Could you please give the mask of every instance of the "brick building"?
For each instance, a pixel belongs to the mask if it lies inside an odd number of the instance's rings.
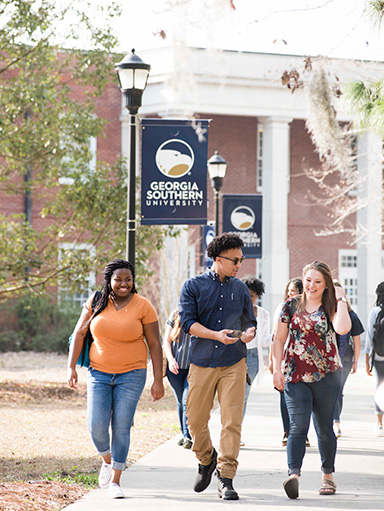
[[[303,72],[305,57],[230,51],[216,51],[193,48],[171,48],[140,52],[140,57],[152,67],[139,115],[149,117],[182,118],[192,114],[199,118],[212,119],[208,140],[208,156],[217,150],[229,163],[221,193],[263,193],[263,259],[249,259],[243,263],[241,274],[256,273],[266,282],[266,291],[262,304],[271,312],[280,301],[288,278],[300,275],[304,265],[317,259],[326,261],[347,289],[350,301],[364,323],[375,298],[375,287],[383,277],[381,227],[381,201],[369,204],[351,220],[362,224],[369,233],[369,240],[355,245],[355,238],[347,233],[324,237],[315,235],[330,221],[326,209],[312,204],[308,197],[308,190],[316,191],[316,187],[303,173],[303,166],[318,168],[319,159],[306,128],[307,99],[301,90],[293,94],[280,83],[283,72],[294,68]],[[363,134],[357,137],[357,171],[363,176],[368,176],[363,190],[357,192],[369,196],[370,190],[382,188],[382,144],[380,138],[372,134]],[[336,73],[342,83],[376,77],[383,64],[333,59],[327,62],[328,69]],[[184,239],[185,252],[189,252],[190,274],[201,272],[201,231],[195,227],[189,227],[189,237]],[[214,220],[213,190],[208,182],[208,220]],[[340,122],[349,122],[352,118],[340,108],[337,115]]]
[[[319,166],[319,160],[306,128],[307,102],[303,92],[292,93],[281,84],[282,72],[294,68],[303,70],[305,57],[230,51],[217,51],[194,48],[164,48],[151,51],[138,52],[141,58],[152,66],[139,115],[143,117],[185,118],[192,116],[212,120],[208,140],[208,156],[217,151],[228,161],[228,168],[221,193],[263,193],[263,255],[261,259],[246,259],[240,274],[255,273],[265,281],[267,290],[262,303],[271,313],[281,300],[288,278],[299,276],[304,265],[316,259],[325,260],[347,289],[350,301],[364,323],[375,298],[375,286],[383,278],[381,226],[381,201],[369,203],[352,221],[363,225],[370,235],[368,242],[355,244],[355,238],[346,233],[330,237],[320,237],[315,234],[329,222],[326,209],[312,205],[307,197],[309,188],[315,191],[314,184],[303,175],[303,166],[314,167]],[[168,287],[160,285],[167,309],[174,307],[183,278],[203,271],[201,226],[191,226],[176,240],[170,240],[160,257],[160,273],[168,276]],[[108,120],[104,137],[90,142],[96,159],[113,163],[120,153],[128,157],[129,131],[129,117],[116,81],[109,84],[103,96],[97,99],[97,114]],[[382,188],[382,141],[372,133],[357,136],[357,171],[367,178],[365,187],[357,192],[363,196]],[[342,82],[383,75],[383,63],[332,60],[327,63],[329,69],[336,71]],[[0,193],[0,211],[24,212],[24,198],[9,198]],[[208,176],[208,220],[214,220],[213,191]],[[42,205],[32,199],[32,221],[35,225],[43,221],[39,214]],[[340,109],[339,122],[349,122],[351,117]],[[90,288],[94,283],[95,275],[89,275]],[[74,94],[81,96],[82,91],[74,88]],[[178,281],[171,282],[176,272]],[[77,301],[82,302],[84,296],[78,296]]]

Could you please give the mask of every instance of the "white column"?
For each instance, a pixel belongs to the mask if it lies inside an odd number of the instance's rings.
[[[358,314],[366,330],[368,314],[376,299],[375,289],[378,283],[382,281],[382,238],[381,234],[382,226],[382,139],[374,134],[370,133],[358,137],[358,150],[357,165],[359,176],[362,181],[358,188],[358,200],[368,200],[368,205],[357,212],[357,235],[364,235],[357,245],[358,285]]]
[[[258,118],[263,125],[263,220],[262,224],[263,262],[263,277],[266,287],[266,291],[264,303],[268,311],[272,314],[278,304],[282,300],[286,284],[289,278],[289,267],[288,232],[288,201],[290,166],[290,129],[289,124],[292,120],[291,118],[275,117]]]

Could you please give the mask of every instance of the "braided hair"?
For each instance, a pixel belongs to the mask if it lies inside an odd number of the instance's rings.
[[[89,324],[92,320],[92,319],[102,312],[108,305],[109,297],[112,291],[111,286],[111,279],[113,274],[116,270],[124,268],[130,270],[132,274],[133,284],[132,288],[131,293],[137,293],[135,285],[135,273],[134,266],[129,262],[125,260],[119,259],[114,259],[106,265],[103,273],[104,281],[97,304],[94,309],[93,313],[89,321]]]

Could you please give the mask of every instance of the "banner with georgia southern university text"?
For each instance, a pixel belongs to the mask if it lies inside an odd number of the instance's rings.
[[[262,258],[262,194],[223,194],[223,232],[233,232],[239,235],[242,239],[244,243],[243,252],[247,258]]]
[[[206,224],[207,220],[207,153],[209,120],[204,120],[143,119],[142,120],[142,166],[141,195],[141,221],[142,225],[165,224]]]

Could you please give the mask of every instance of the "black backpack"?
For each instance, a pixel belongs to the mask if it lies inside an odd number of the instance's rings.
[[[373,349],[375,353],[379,356],[384,356],[384,309],[382,308],[379,312],[376,319],[374,326],[374,330],[372,342]]]

